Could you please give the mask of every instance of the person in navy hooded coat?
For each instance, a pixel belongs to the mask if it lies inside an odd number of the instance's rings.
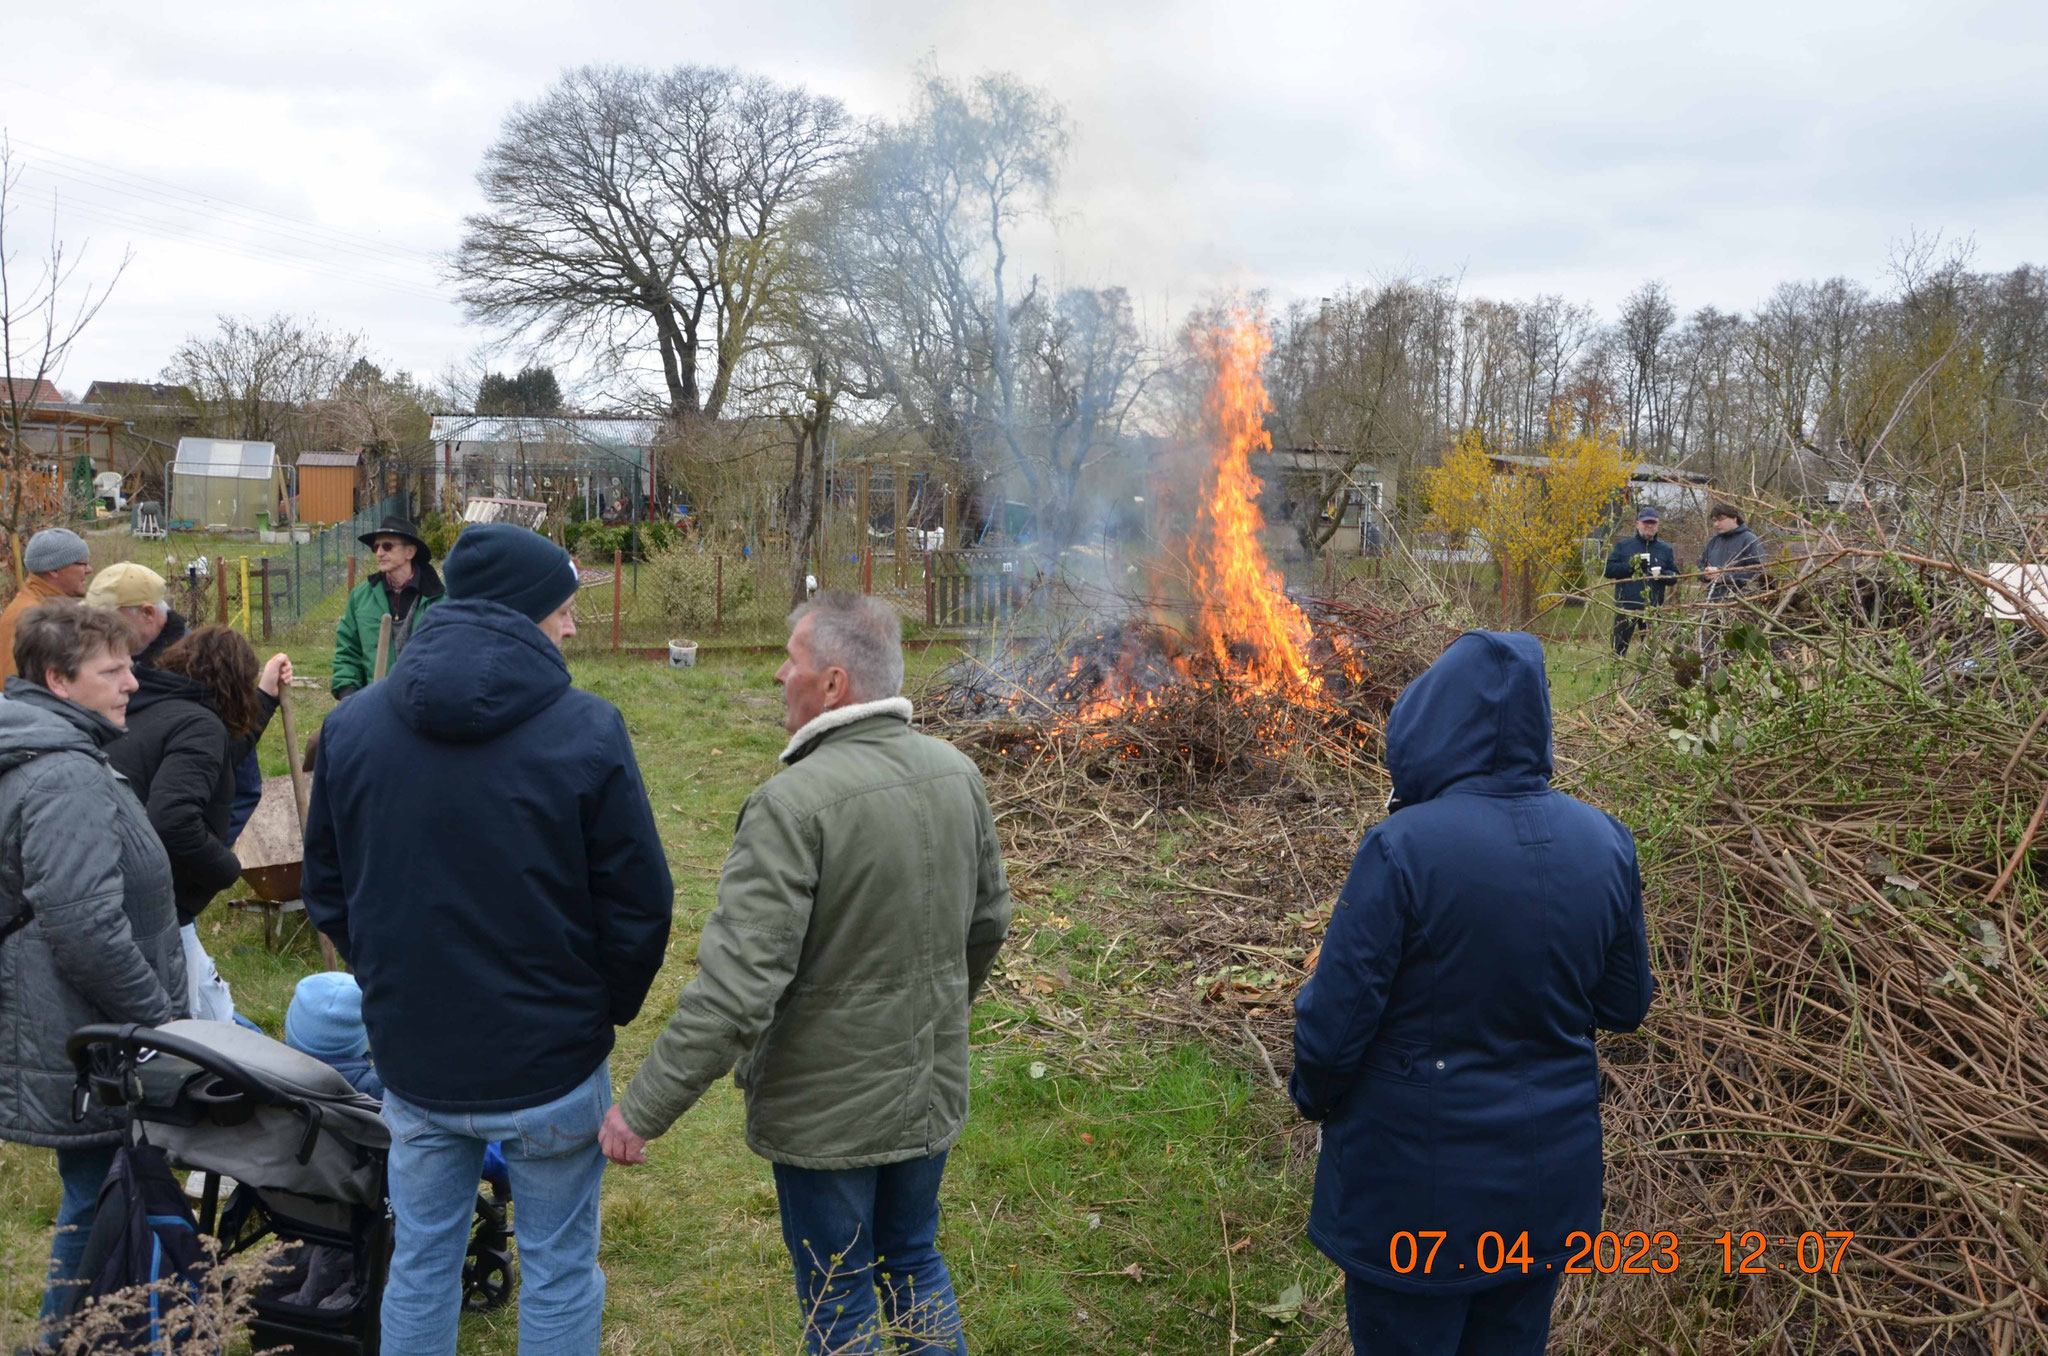
[[[1324,1123],[1309,1229],[1312,1241],[1347,1273],[1347,1312],[1356,1352],[1504,1356],[1544,1351],[1555,1287],[1571,1254],[1569,1233],[1600,1230],[1604,1177],[1594,1028],[1629,1032],[1642,1022],[1652,996],[1635,845],[1629,830],[1603,812],[1552,789],[1551,716],[1541,645],[1531,634],[1469,631],[1397,700],[1387,726],[1387,760],[1395,797],[1388,816],[1364,838],[1328,927],[1316,973],[1297,998],[1292,1096],[1303,1115]]]
[[[502,1142],[516,1205],[521,1274],[519,1349],[596,1356],[606,1284],[597,1260],[602,1160],[597,1134],[613,1095],[607,1066],[616,1028],[633,1021],[665,957],[673,898],[671,877],[622,714],[606,700],[574,688],[560,646],[574,632],[575,567],[562,548],[520,525],[469,526],[444,564],[447,599],[430,610],[388,675],[333,710],[320,731],[301,884],[307,915],[353,966],[393,1141],[388,1172],[396,1239],[381,1311],[384,1350],[412,1356],[454,1356],[462,1297],[460,1280],[487,1143]]]

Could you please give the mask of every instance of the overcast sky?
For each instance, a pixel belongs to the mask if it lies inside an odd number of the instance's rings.
[[[465,324],[441,273],[465,215],[479,206],[473,171],[512,103],[539,95],[564,66],[587,63],[730,64],[840,96],[860,116],[900,112],[921,59],[957,76],[1004,68],[1051,91],[1077,129],[1057,223],[1028,264],[1057,283],[1127,284],[1156,329],[1219,286],[1267,287],[1281,301],[1396,275],[1462,275],[1467,292],[1508,297],[1555,291],[1608,312],[1643,279],[1662,279],[1680,307],[1750,308],[1780,280],[1843,274],[1881,286],[1890,245],[1914,230],[1973,240],[1980,268],[2047,261],[2048,5],[2038,0],[1727,0],[1711,6],[1588,0],[1357,0],[1332,4],[941,0],[582,3],[91,3],[8,6],[0,115],[22,164],[17,268],[33,264],[54,203],[58,232],[100,277],[130,248],[135,258],[59,384],[155,376],[178,341],[223,313],[294,311],[364,335],[380,359],[430,376],[493,337]]]

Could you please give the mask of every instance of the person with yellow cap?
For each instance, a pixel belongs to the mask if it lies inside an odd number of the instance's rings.
[[[137,633],[138,647],[133,657],[142,691],[153,695],[161,682],[146,671],[156,669],[159,656],[189,633],[184,617],[168,606],[168,585],[162,576],[137,562],[119,562],[97,573],[85,595],[86,604],[119,612]],[[291,680],[290,659],[280,651],[264,663],[258,680],[257,721],[252,732],[231,741],[229,756],[234,772],[234,795],[225,840],[231,847],[260,801],[263,781],[255,747],[277,706],[280,687]]]
[[[187,629],[185,619],[169,607],[167,582],[156,572],[136,562],[118,562],[95,574],[84,595],[88,605],[119,612],[136,631],[138,646],[133,657],[138,665],[152,665],[157,655],[183,637]]]

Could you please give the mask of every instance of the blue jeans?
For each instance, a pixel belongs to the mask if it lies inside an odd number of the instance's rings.
[[[949,1270],[935,1245],[939,1214],[938,1193],[947,1155],[943,1153],[929,1158],[876,1167],[844,1170],[812,1170],[773,1164],[782,1232],[792,1257],[808,1349],[815,1356],[878,1356],[885,1350],[876,1293],[879,1284],[891,1335],[902,1353],[967,1355]]]
[[[1561,1276],[1554,1274],[1516,1277],[1498,1286],[1474,1292],[1440,1295],[1397,1292],[1348,1275],[1345,1282],[1347,1319],[1356,1356],[1542,1356],[1546,1349],[1552,1304]]]
[[[96,1218],[98,1197],[117,1149],[113,1146],[56,1149],[57,1164],[62,1185],[62,1195],[51,1246],[48,1282],[40,1310],[40,1320],[46,1331],[64,1303],[70,1284],[81,1279],[78,1274],[89,1234]]]
[[[453,1356],[462,1301],[461,1273],[468,1246],[487,1142],[501,1141],[511,1178],[520,1276],[518,1349],[522,1356],[596,1356],[606,1285],[597,1261],[602,1156],[596,1140],[601,1121],[612,1100],[608,1064],[602,1064],[577,1089],[555,1101],[515,1112],[449,1113],[418,1109],[387,1089],[382,1115],[392,1134],[388,1188],[397,1232],[382,1308],[383,1350],[408,1356]]]

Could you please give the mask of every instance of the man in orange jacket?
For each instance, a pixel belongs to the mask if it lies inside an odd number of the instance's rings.
[[[87,590],[87,579],[91,572],[90,549],[82,537],[62,527],[42,530],[31,537],[22,556],[25,579],[21,588],[0,614],[0,681],[15,674],[13,646],[18,619],[28,610],[57,597],[83,598]]]

